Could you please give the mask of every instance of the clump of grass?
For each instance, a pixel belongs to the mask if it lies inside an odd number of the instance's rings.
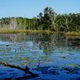
[[[76,32],[72,31],[73,32],[66,32],[65,35],[72,36],[80,36],[80,32]]]

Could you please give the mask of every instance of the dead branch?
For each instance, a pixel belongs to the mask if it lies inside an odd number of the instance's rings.
[[[32,77],[38,77],[38,75],[33,73],[30,71],[29,70],[29,69],[26,65],[26,68],[24,69],[18,66],[12,65],[11,64],[0,61],[0,65],[1,64],[5,66],[18,69],[24,71],[25,73],[29,73]]]

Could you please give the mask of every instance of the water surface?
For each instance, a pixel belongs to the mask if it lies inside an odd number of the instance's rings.
[[[80,78],[80,36],[65,36],[64,34],[60,33],[42,33],[19,33],[15,34],[0,34],[0,61],[7,62],[11,64],[19,66],[23,68],[27,65],[30,69],[32,71],[35,73],[39,74],[40,77],[32,79],[28,79],[31,80],[73,80],[79,80]],[[11,74],[7,77],[14,78],[15,78],[20,76],[13,74],[13,77]],[[4,74],[0,74],[0,78],[5,77],[1,75],[4,75],[5,73],[4,71]],[[1,65],[1,68],[5,67]],[[2,73],[1,71],[0,73]]]

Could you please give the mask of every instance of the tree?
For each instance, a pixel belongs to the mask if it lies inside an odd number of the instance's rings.
[[[47,7],[44,9],[43,13],[39,13],[39,15],[38,15],[38,20],[37,19],[38,27],[39,27],[39,29],[47,30],[47,29],[50,30],[52,28],[53,29],[55,27],[55,19],[56,19],[56,14],[53,9],[49,7]],[[53,27],[53,28],[52,27]]]

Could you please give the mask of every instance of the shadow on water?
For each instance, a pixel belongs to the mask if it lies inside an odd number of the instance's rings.
[[[44,33],[26,33],[8,34],[0,34],[0,61],[7,62],[15,66],[16,65],[20,66],[20,68],[25,69],[23,68],[27,65],[32,73],[35,73],[39,75],[39,77],[33,78],[31,78],[31,76],[24,77],[24,79],[23,78],[20,74],[20,76],[17,76],[16,80],[26,80],[26,79],[31,80],[78,80],[80,79],[79,74],[80,76],[80,36],[66,36],[62,33],[56,34],[58,33],[46,33],[42,32]],[[0,77],[5,74],[4,70],[2,73],[2,75],[0,71]],[[8,77],[5,79],[8,80]],[[8,74],[6,73],[9,76],[9,71]],[[18,73],[15,74],[19,74],[19,71]],[[2,64],[1,67],[3,67]]]

